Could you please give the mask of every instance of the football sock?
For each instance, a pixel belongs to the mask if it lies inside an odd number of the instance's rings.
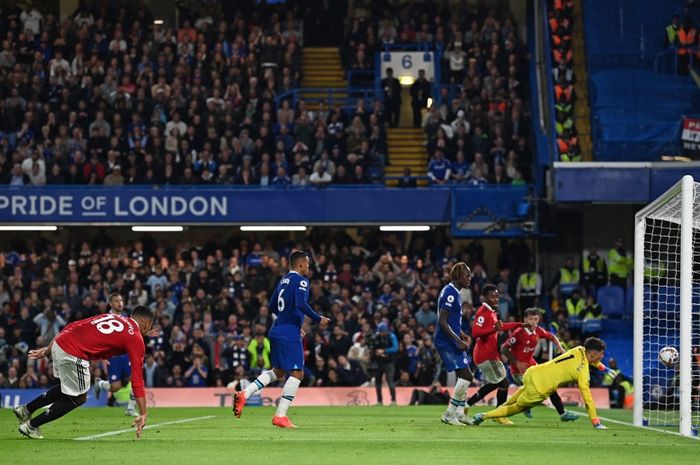
[[[481,387],[477,393],[470,397],[466,403],[468,406],[472,406],[482,399],[487,395],[498,387],[498,384],[490,384],[485,385]]]
[[[277,380],[277,377],[272,369],[261,374],[250,384],[245,388],[244,393],[246,400],[253,394],[269,384]]]
[[[127,404],[127,409],[130,410],[136,410],[136,402],[135,397],[133,391],[131,391],[130,394],[129,400]]]
[[[453,395],[448,405],[447,412],[454,414],[457,410],[458,407],[464,407],[464,402],[469,384],[471,383],[463,378],[458,378],[454,388]]]
[[[552,404],[560,415],[564,415],[565,411],[562,400],[561,399],[557,392],[555,390],[555,392],[551,394],[549,398]]]
[[[525,410],[526,408],[516,404],[509,405],[503,405],[496,409],[486,413],[483,418],[494,418],[507,417],[521,412]]]
[[[26,405],[28,411],[32,413],[39,409],[55,402],[63,395],[61,391],[60,385],[56,385],[33,400]]]
[[[100,389],[107,391],[111,391],[110,390],[111,385],[110,382],[106,380],[99,379],[95,381],[95,385]]]
[[[289,407],[292,402],[301,382],[302,381],[292,376],[289,376],[283,387],[282,395],[279,402],[276,414],[279,417],[283,417],[287,415],[287,411]]]
[[[497,406],[499,406],[505,403],[507,399],[508,395],[508,389],[503,389],[499,388],[497,392]]]
[[[76,396],[71,396],[61,393],[58,399],[54,402],[52,406],[41,414],[29,421],[31,427],[36,428],[44,424],[55,420],[63,416],[84,403],[86,399],[86,395]]]

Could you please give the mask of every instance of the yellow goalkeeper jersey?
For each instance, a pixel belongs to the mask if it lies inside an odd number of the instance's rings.
[[[571,383],[577,383],[590,419],[597,418],[596,408],[590,390],[590,382],[589,363],[585,354],[585,347],[578,346],[543,364],[530,367],[526,372],[524,378],[524,383],[532,386],[546,398],[554,392],[559,386]],[[600,363],[595,366],[600,369]]]

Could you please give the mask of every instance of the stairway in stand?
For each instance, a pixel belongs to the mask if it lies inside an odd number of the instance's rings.
[[[302,52],[303,56],[302,62],[303,76],[301,86],[303,88],[340,89],[347,89],[347,83],[340,58],[340,53],[338,48],[334,47],[305,47]],[[327,101],[328,97],[328,91],[322,90],[316,91],[308,91],[300,93],[300,97],[309,103],[309,108],[315,109],[319,100]],[[344,92],[334,93],[333,99],[342,99],[344,105],[348,95],[345,90]]]
[[[425,134],[421,128],[387,128],[388,158],[389,164],[385,168],[385,176],[402,176],[405,168],[410,168],[413,176],[425,176],[427,172],[428,158],[427,149],[425,145],[426,139]],[[398,180],[385,180],[385,186],[398,186]],[[424,186],[428,185],[427,180],[418,180],[418,186]]]

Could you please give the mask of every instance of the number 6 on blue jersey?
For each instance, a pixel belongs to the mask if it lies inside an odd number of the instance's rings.
[[[282,296],[285,289],[281,289],[278,295],[277,302],[278,312],[283,312],[285,308],[285,302]]]

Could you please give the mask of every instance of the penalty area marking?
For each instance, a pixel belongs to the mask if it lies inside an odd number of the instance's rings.
[[[143,430],[169,425],[187,423],[197,421],[205,420],[215,418],[214,414],[208,416],[196,417],[164,422],[150,425],[146,425]],[[84,441],[97,439],[105,437],[113,436],[129,432],[135,432],[135,428],[128,428],[130,429],[125,429],[107,432],[94,435],[79,437],[73,440],[80,441]]]

